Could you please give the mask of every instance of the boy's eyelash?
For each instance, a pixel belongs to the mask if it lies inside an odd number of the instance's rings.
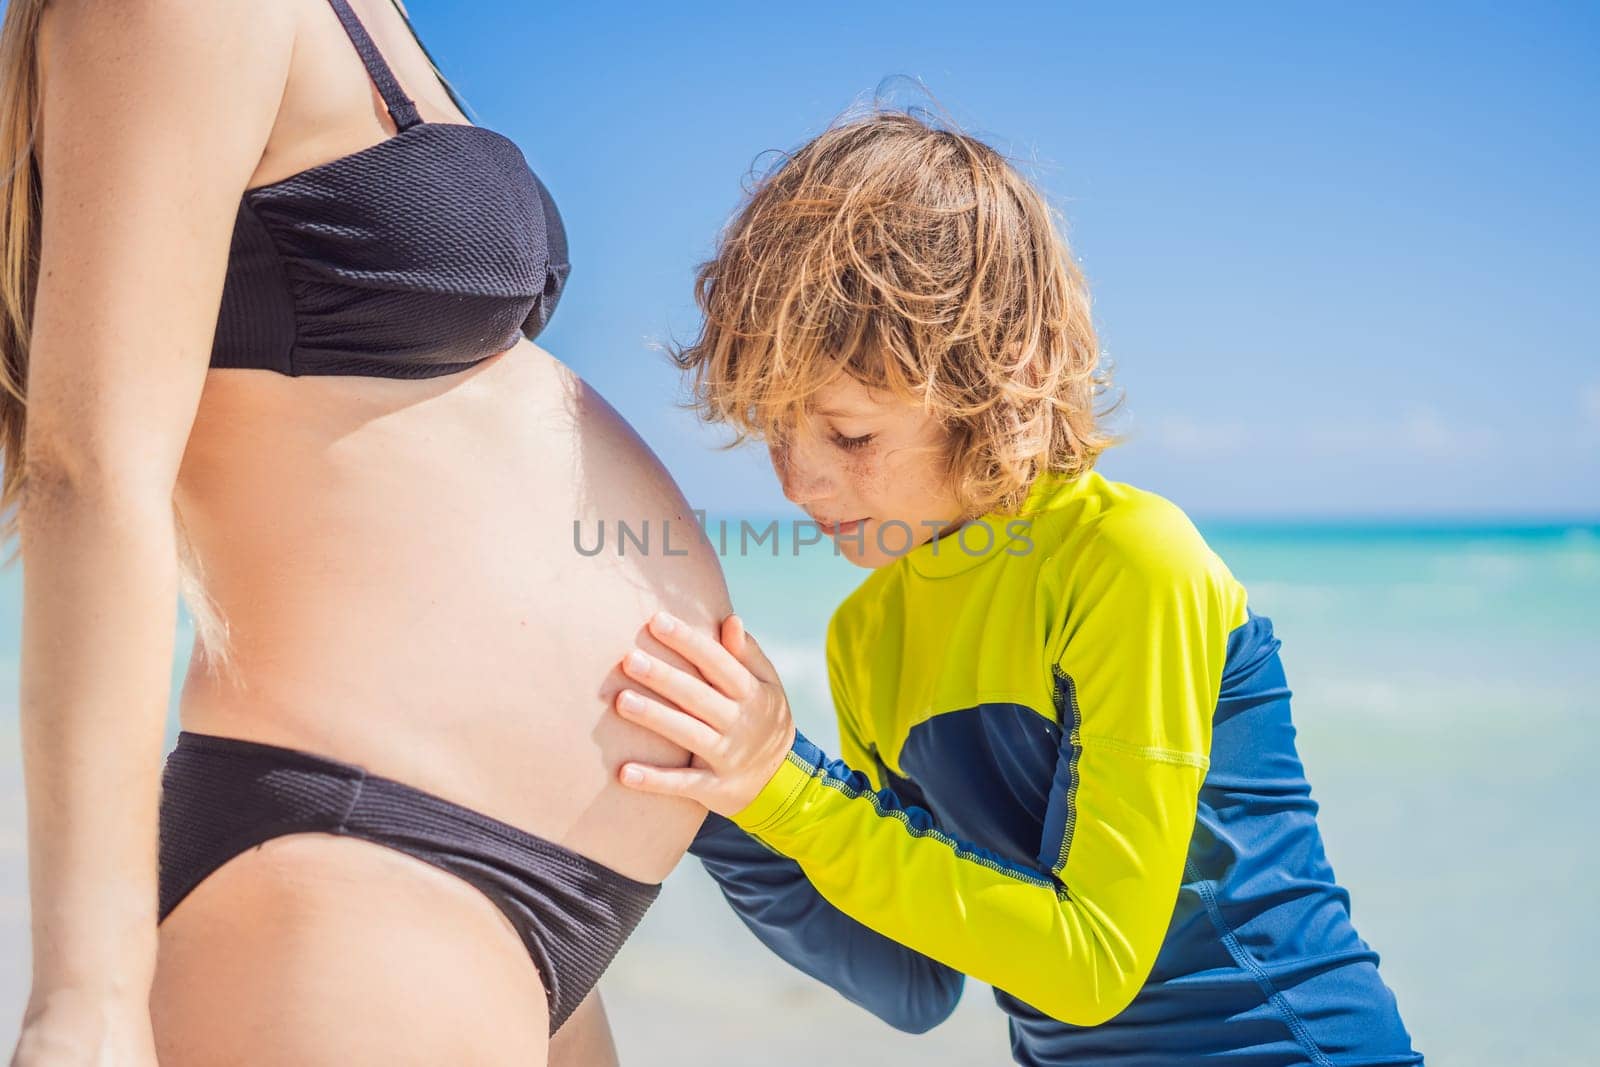
[[[834,437],[835,442],[843,449],[851,451],[863,448],[873,439],[874,434],[868,434],[852,438],[843,436],[836,433]]]

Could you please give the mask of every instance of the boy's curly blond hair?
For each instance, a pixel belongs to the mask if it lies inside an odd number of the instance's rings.
[[[729,448],[751,438],[779,439],[809,411],[816,391],[844,372],[868,387],[920,404],[949,430],[948,469],[953,490],[970,515],[1017,510],[1040,472],[1083,473],[1115,439],[1100,428],[1096,403],[1108,385],[1091,319],[1088,289],[1042,195],[988,144],[905,111],[877,108],[865,116],[843,120],[780,161],[754,188],[722,234],[715,256],[698,269],[695,292],[705,320],[698,336],[690,345],[668,347],[672,360],[691,376],[692,406],[705,421],[728,423],[737,433]]]

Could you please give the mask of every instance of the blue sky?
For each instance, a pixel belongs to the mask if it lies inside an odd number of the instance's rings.
[[[575,5],[407,0],[419,32],[483,122],[517,139],[559,202],[573,243],[574,277],[543,343],[591,382],[637,427],[700,508],[789,514],[759,451],[714,452],[722,436],[673,406],[681,387],[658,342],[694,332],[691,274],[731,212],[759,152],[796,146],[892,75],[920,78],[962,125],[1020,159],[1059,209],[1094,295],[1096,323],[1126,400],[1118,424],[1130,439],[1103,458],[1102,469],[1209,517],[1590,516],[1600,515],[1600,150],[1600,4],[1278,4],[1132,5],[917,3]]]

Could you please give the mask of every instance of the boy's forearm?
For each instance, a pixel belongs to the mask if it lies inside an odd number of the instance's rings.
[[[838,910],[818,893],[795,862],[770,850],[723,818],[712,813],[690,849],[721,888],[730,905],[759,940],[787,962],[898,1029],[914,1033],[924,1032],[946,1019],[959,1001],[965,976],[879,934]]]
[[[870,781],[801,738],[767,791],[733,821],[796,862],[819,893],[845,913],[887,937],[1009,993],[1049,1016],[1078,1025],[1097,1025],[1124,1009],[1148,976],[1177,895],[1188,830],[1193,824],[1193,808],[1176,813],[1154,797],[1130,797],[1115,824],[1090,815],[1079,820],[1074,855],[1084,862],[1070,892],[1056,872],[1020,863],[944,833],[927,810],[902,805],[890,790],[872,791]],[[1084,774],[1130,783],[1164,775],[1163,796],[1177,806],[1197,792],[1202,771],[1197,767],[1139,763],[1139,757],[1114,749],[1097,748],[1083,756]],[[1126,768],[1107,774],[1106,761],[1129,761]]]

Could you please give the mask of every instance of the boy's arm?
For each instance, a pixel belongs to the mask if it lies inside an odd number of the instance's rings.
[[[1049,1016],[1080,1025],[1097,1025],[1121,1012],[1145,983],[1170,921],[1192,832],[1229,633],[1244,618],[1243,592],[1181,516],[1178,521],[1103,532],[1094,560],[1074,560],[1068,617],[1058,620],[1058,645],[1049,665],[1056,679],[1063,737],[1037,864],[1025,866],[944,833],[925,809],[904,806],[896,796],[799,737],[777,774],[733,822],[798,863],[816,889],[839,909],[893,939],[1008,992]]]
[[[948,1017],[959,1002],[964,986],[964,975],[888,938],[840,911],[820,895],[796,862],[770,849],[719,814],[709,813],[690,850],[719,885],[726,899],[757,938],[783,959],[896,1028],[911,1033],[927,1032]],[[831,654],[828,675],[840,730],[842,754],[859,766],[870,766],[871,756],[847,707]]]
[[[799,970],[819,980],[897,1029],[912,1033],[924,1033],[948,1017],[960,999],[964,981],[963,975],[879,934],[839,911],[816,891],[796,862],[772,851],[721,816],[711,812],[689,850],[699,859],[740,918],[763,944]]]

